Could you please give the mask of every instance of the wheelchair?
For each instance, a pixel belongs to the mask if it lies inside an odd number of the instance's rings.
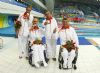
[[[61,56],[62,48],[60,47],[58,59],[59,65],[59,69],[64,69],[63,66],[64,61],[62,55]],[[78,56],[78,52],[79,51],[75,50],[75,54],[76,54],[73,61],[72,62],[72,69],[76,70],[77,69],[76,64],[76,63]],[[67,69],[68,69],[68,68],[67,67]]]
[[[28,58],[29,56],[28,63],[33,67],[35,67],[35,64],[34,66],[32,58],[33,56],[32,51],[34,50],[31,49],[30,40],[28,43]],[[45,49],[44,51],[44,57],[46,62],[47,62],[46,51]],[[41,61],[40,65],[43,66],[43,63]]]

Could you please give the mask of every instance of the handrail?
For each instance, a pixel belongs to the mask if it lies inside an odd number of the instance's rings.
[[[0,49],[4,48],[3,47],[3,40],[4,39],[0,38]]]

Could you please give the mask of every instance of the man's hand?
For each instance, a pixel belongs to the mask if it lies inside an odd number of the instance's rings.
[[[80,48],[76,47],[76,51],[78,51],[78,49]]]
[[[45,25],[49,24],[49,21],[47,19],[44,24]]]
[[[53,31],[53,33],[56,33],[57,30],[56,27]]]

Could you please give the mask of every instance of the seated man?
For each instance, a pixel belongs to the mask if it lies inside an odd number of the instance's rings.
[[[42,43],[42,39],[43,35],[42,28],[41,30],[38,26],[38,20],[39,19],[35,18],[33,20],[33,25],[31,29],[30,30],[30,41],[32,52],[32,59],[33,61],[31,62],[34,62],[35,67],[39,68],[40,67],[40,63],[41,61],[46,68],[47,64],[45,61],[44,52],[45,48],[43,44]]]
[[[79,44],[78,39],[78,38],[74,29],[75,28],[72,28],[69,24],[67,19],[63,19],[62,23],[63,22],[62,26],[63,25],[61,29],[59,31],[59,38],[60,36],[61,45],[59,53],[59,62],[61,62],[61,59],[63,62],[62,65],[63,63],[63,67],[64,69],[68,68],[72,68],[72,60],[73,62],[75,55],[76,57],[75,51],[78,46],[78,42]],[[61,67],[62,66],[58,67],[61,68]],[[63,60],[62,59],[63,58]]]

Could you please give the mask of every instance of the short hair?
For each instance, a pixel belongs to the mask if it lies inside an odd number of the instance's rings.
[[[32,5],[29,5],[25,8],[32,8]]]
[[[68,21],[71,21],[67,18],[63,18],[62,21],[70,22]]]
[[[44,14],[51,11],[48,10],[44,10],[43,14]]]
[[[35,18],[39,20],[39,18],[38,17],[34,17],[33,21]]]
[[[63,20],[67,20],[67,18],[63,18]]]

